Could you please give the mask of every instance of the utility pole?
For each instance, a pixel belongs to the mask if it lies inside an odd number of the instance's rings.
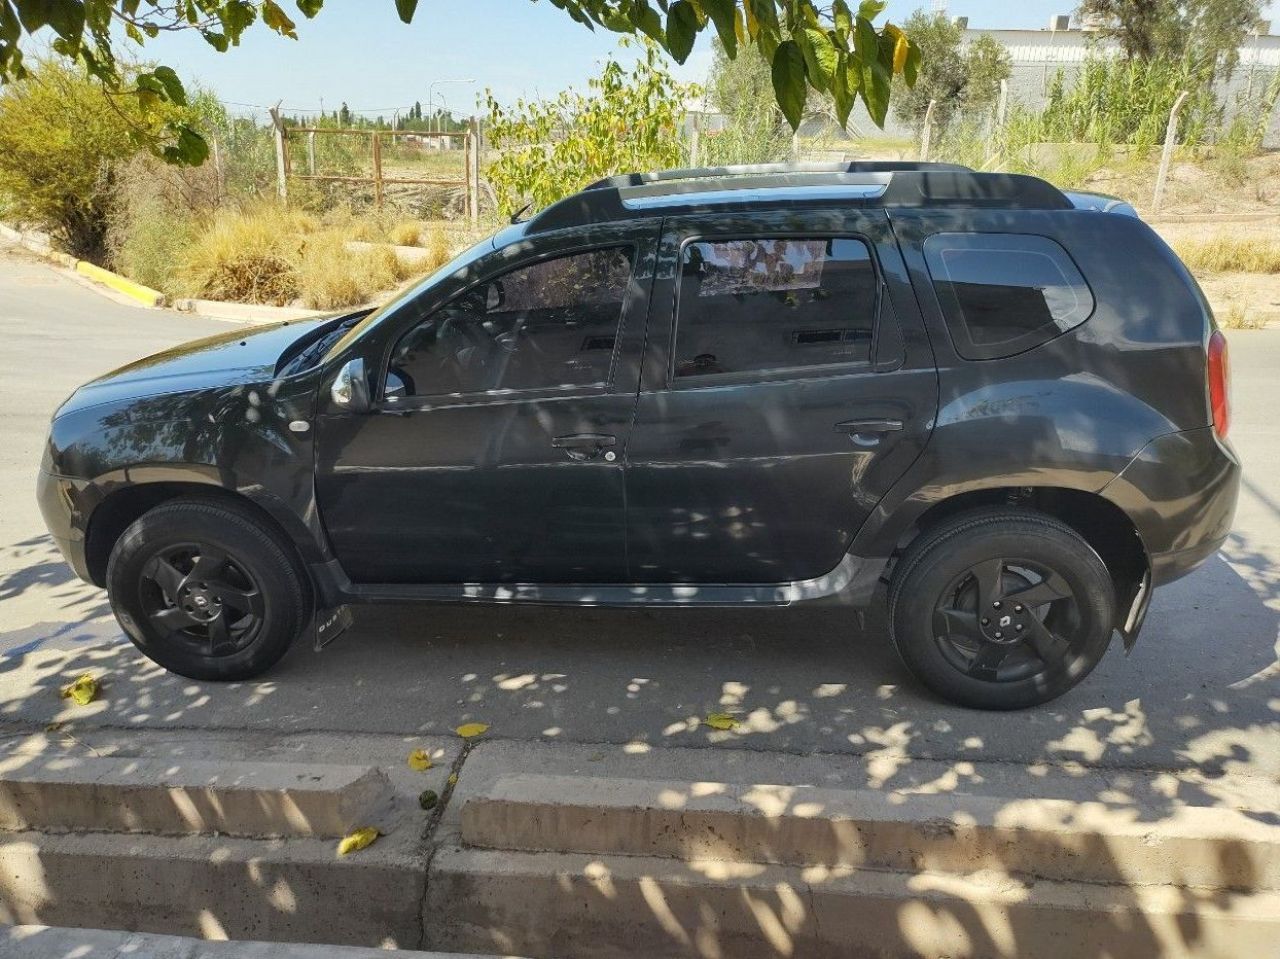
[[[276,105],[269,110],[274,130],[275,151],[276,155],[277,192],[281,201],[287,201],[287,163],[284,127],[280,112],[281,101],[277,101]]]

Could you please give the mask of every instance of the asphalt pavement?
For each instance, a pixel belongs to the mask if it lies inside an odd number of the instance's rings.
[[[1280,665],[1277,649],[1280,588],[1280,330],[1231,333],[1235,410],[1232,438],[1246,464],[1246,483],[1234,533],[1223,552],[1190,577],[1157,592],[1142,640],[1128,657],[1117,641],[1085,684],[1048,706],[1012,714],[977,713],[941,703],[911,681],[889,648],[882,615],[819,609],[631,610],[418,606],[357,609],[354,629],[319,654],[301,643],[262,681],[222,685],[198,683],[167,674],[137,655],[110,618],[103,593],[76,581],[47,540],[34,498],[34,477],[50,412],[78,383],[136,357],[228,326],[223,322],[119,305],[39,261],[0,252],[0,726],[59,722],[95,726],[440,734],[470,720],[485,722],[496,740],[613,744],[633,754],[661,745],[833,754],[870,753],[955,761],[1053,762],[1123,769],[1197,769],[1205,774],[1280,775]],[[59,699],[58,687],[87,668],[100,675],[104,695],[86,708]],[[727,709],[745,720],[737,733],[711,731],[698,718]]]

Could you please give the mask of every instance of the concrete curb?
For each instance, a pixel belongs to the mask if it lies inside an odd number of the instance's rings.
[[[480,848],[559,853],[586,853],[792,865],[958,873],[989,869],[1006,875],[1088,883],[1155,884],[1252,891],[1280,889],[1280,826],[1236,810],[1188,806],[1157,814],[1132,806],[1113,808],[1103,803],[1034,798],[1014,799],[977,795],[926,795],[865,790],[671,781],[649,781],[527,774],[502,777],[484,794],[467,799],[461,813],[462,843]]]
[[[148,833],[160,835],[213,834],[248,837],[341,837],[364,824],[391,797],[388,777],[375,767],[318,764],[195,762],[125,758],[68,758],[40,761],[17,756],[0,763],[0,830],[31,830]]]
[[[387,950],[356,947],[238,941],[213,942],[183,937],[90,929],[54,928],[43,926],[17,926],[0,930],[0,959],[67,959],[71,957],[78,959],[387,959]],[[403,959],[498,959],[471,954],[466,957],[456,953],[398,951],[394,955]]]
[[[85,261],[77,261],[74,268],[80,274],[105,285],[147,306],[158,307],[165,305],[166,298],[163,293],[144,286],[115,273]]]
[[[443,848],[433,857],[424,913],[426,940],[434,949],[490,949],[495,939],[511,950],[538,956],[558,954],[596,959],[627,959],[634,956],[838,959],[1013,959],[1018,956],[1081,959],[1115,956],[1173,959],[1275,959],[1280,953],[1280,893],[1233,894],[1164,886],[1116,886],[1017,880],[1005,875],[880,872],[847,868],[765,866],[696,860],[684,863],[646,857],[515,853]]]
[[[318,315],[321,311],[303,308],[234,303],[191,298],[181,298],[175,300],[172,305],[177,311],[206,317],[258,324],[303,319]]]

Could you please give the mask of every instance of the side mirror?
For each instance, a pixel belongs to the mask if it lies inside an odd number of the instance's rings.
[[[371,408],[370,391],[363,358],[356,358],[347,362],[340,370],[331,387],[330,393],[333,403],[340,408],[357,413],[368,412]]]

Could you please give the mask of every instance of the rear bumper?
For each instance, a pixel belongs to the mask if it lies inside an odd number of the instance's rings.
[[[1217,551],[1228,536],[1233,524],[1241,478],[1241,465],[1230,444],[1219,439],[1211,427],[1166,435],[1150,441],[1102,491],[1102,495],[1123,509],[1134,522],[1149,559],[1153,586],[1165,585],[1191,572]]]

